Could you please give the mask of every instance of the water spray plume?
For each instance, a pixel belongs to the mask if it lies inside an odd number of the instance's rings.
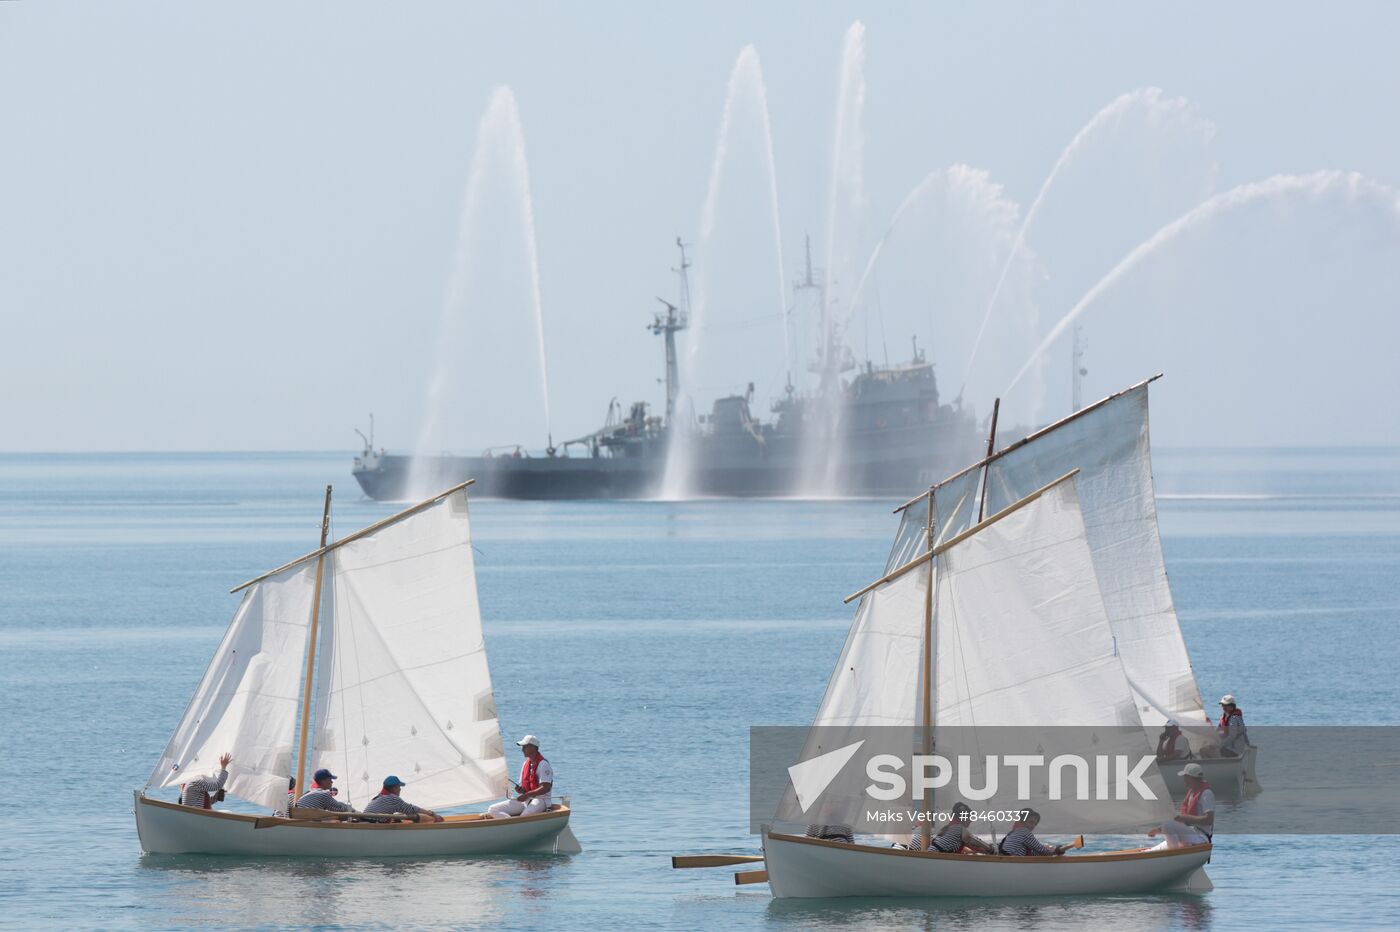
[[[965,371],[971,373],[990,320],[997,305],[1011,267],[1024,246],[1027,233],[1039,215],[1046,196],[1067,166],[1102,133],[1117,125],[1135,109],[1142,108],[1159,123],[1174,118],[1209,137],[1214,135],[1214,125],[1198,117],[1193,106],[1184,98],[1164,98],[1161,88],[1147,87],[1121,95],[1099,111],[1074,137],[1061,154],[1042,185],[1026,214],[991,294],[970,353]],[[957,397],[961,396],[966,387],[965,382]]]
[[[1076,303],[1039,344],[1002,394],[1007,395],[1014,389],[1040,356],[1062,337],[1085,310],[1165,246],[1195,231],[1223,215],[1261,202],[1297,198],[1312,200],[1340,195],[1349,202],[1365,199],[1389,208],[1400,221],[1400,192],[1354,172],[1320,171],[1305,175],[1278,175],[1262,181],[1241,185],[1213,197],[1166,226],[1134,249]]]
[[[463,399],[447,398],[448,372],[455,362],[457,348],[447,337],[455,317],[468,305],[476,278],[473,260],[480,247],[480,214],[493,177],[493,158],[503,153],[520,220],[539,373],[545,436],[552,437],[541,285],[533,200],[523,129],[517,102],[509,86],[497,86],[477,124],[476,139],[462,202],[448,283],[443,299],[434,366],[429,379],[423,424],[420,430],[409,486],[415,493],[423,491],[420,467],[424,455],[430,452],[446,410]]]
[[[709,311],[708,270],[713,264],[712,248],[718,221],[720,194],[732,153],[735,115],[742,103],[750,102],[758,122],[776,260],[777,314],[783,330],[785,367],[791,372],[792,354],[787,323],[785,262],[783,256],[781,223],[770,111],[760,57],[753,44],[742,48],[729,74],[718,134],[701,212],[697,258],[700,270],[695,284],[690,337],[686,351],[686,364],[682,369],[676,411],[694,409],[694,381]],[[671,427],[661,498],[682,499],[691,493],[694,446],[683,418],[677,418]]]

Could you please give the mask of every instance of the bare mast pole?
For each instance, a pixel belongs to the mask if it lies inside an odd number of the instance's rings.
[[[320,551],[318,555],[306,659],[306,667],[302,697],[302,705],[299,730],[296,778],[296,789],[299,794],[305,792],[305,774],[308,745],[307,736],[309,725],[318,625],[326,544],[329,530],[329,512],[333,486],[327,485],[325,493],[320,539]]]
[[[933,497],[929,496],[926,526],[926,544],[930,555],[924,609],[923,651],[921,676],[922,682],[922,723],[921,752],[926,759],[932,754],[933,678],[933,626],[932,621],[935,578],[934,539],[934,520]],[[931,847],[933,799],[931,794],[924,806],[919,831],[923,842],[921,850],[928,851]]]
[[[990,430],[985,464],[984,462],[978,510],[978,522],[982,520],[984,515],[990,460],[995,450],[995,445],[1000,399],[996,398],[994,402],[994,406],[991,419]]]

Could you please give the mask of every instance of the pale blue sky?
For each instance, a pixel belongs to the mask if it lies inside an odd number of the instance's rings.
[[[519,100],[534,187],[555,439],[593,430],[612,396],[660,401],[658,345],[642,328],[659,295],[673,295],[674,236],[696,237],[728,73],[742,46],[755,43],[767,78],[789,278],[807,232],[822,241],[837,72],[844,30],[857,18],[866,25],[866,249],[925,172],[961,162],[980,169],[1024,212],[1065,145],[1094,113],[1118,95],[1150,84],[1190,101],[1215,130],[1216,192],[1276,174],[1340,168],[1400,186],[1399,7],[1393,4],[849,3],[82,3],[0,2],[0,450],[349,449],[373,409],[382,443],[401,450],[415,443],[478,117],[496,84],[509,84]],[[1086,317],[1090,396],[1166,368],[1153,408],[1157,442],[1176,444],[1400,444],[1400,376],[1394,363],[1400,330],[1400,220],[1373,205],[1299,203],[1214,224],[1144,271]],[[1130,149],[1095,154],[1109,169],[1066,181],[1027,240],[1047,263],[1037,338],[1113,263],[1089,249],[1113,212],[1136,210],[1134,178],[1173,178],[1180,165],[1152,165]],[[459,372],[461,451],[499,441],[544,445],[529,345],[490,347],[517,365],[521,384],[479,385]],[[878,269],[879,304],[961,317],[945,329],[965,331],[982,307],[950,307],[938,296],[981,288],[951,284],[936,244],[964,235],[929,216]],[[720,215],[729,255],[767,244],[767,210],[745,185],[758,163],[738,153]],[[947,396],[956,392],[967,348],[939,342],[939,323],[924,331]],[[725,279],[725,299],[772,303],[772,276],[738,268]],[[1022,420],[1063,414],[1069,375],[1054,361],[1042,410],[1011,415]],[[768,372],[754,374],[763,403],[777,391]],[[903,356],[908,334],[888,334],[891,356]]]

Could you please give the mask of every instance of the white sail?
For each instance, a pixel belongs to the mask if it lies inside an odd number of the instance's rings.
[[[232,795],[272,809],[284,805],[291,766],[304,653],[315,585],[316,565],[312,560],[263,579],[247,589],[231,623],[181,721],[147,782],[150,788],[177,785],[195,777],[217,773],[219,756],[226,751],[234,755],[226,788]]]
[[[939,728],[969,726],[1139,725],[1100,592],[1074,480],[1059,482],[1031,502],[936,554],[937,583],[934,622],[934,721]]]
[[[1148,386],[1144,383],[1008,452],[988,464],[985,513],[989,515],[1074,468],[1079,470],[1076,480],[1085,527],[1103,597],[1125,671],[1135,691],[1139,716],[1149,728],[1159,726],[1169,717],[1188,725],[1206,725],[1206,717],[1174,607],[1159,538],[1149,439]],[[940,536],[951,528],[955,533],[977,520],[975,507],[942,511],[950,489],[938,488]],[[975,472],[954,483],[964,486]]]
[[[460,490],[418,512],[337,547],[327,558],[325,585],[332,589],[330,618],[323,618],[313,747],[316,767],[330,767],[341,779],[342,799],[358,807],[371,800],[387,775],[396,774],[408,784],[404,797],[421,806],[441,808],[499,798],[507,792],[506,769],[481,626],[466,493]]]
[[[929,573],[925,567],[908,572],[867,594],[860,603],[813,726],[905,726],[915,724],[919,698],[925,598]]]

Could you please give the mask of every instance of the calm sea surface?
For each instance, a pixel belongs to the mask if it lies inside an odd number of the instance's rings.
[[[734,887],[728,870],[670,871],[671,853],[756,850],[747,830],[747,728],[757,724],[805,724],[814,711],[850,621],[839,599],[879,574],[894,526],[887,502],[475,503],[473,509],[486,636],[504,732],[542,735],[586,853],[572,858],[335,862],[142,856],[130,804],[176,723],[237,602],[226,589],[315,545],[323,484],[336,484],[335,530],[342,535],[394,510],[360,498],[345,457],[319,454],[166,455],[0,455],[0,781],[9,815],[0,846],[0,925],[121,928],[308,925],[324,927],[711,928],[1240,929],[1400,926],[1400,838],[1217,837],[1210,896],[1009,901],[773,902],[764,886]],[[1400,723],[1400,451],[1166,451],[1156,455],[1164,544],[1177,605],[1203,693],[1235,692],[1252,724]]]

